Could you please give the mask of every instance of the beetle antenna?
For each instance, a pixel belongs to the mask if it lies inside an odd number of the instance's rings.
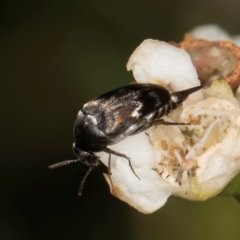
[[[82,191],[84,186],[84,184],[88,176],[91,172],[95,166],[96,165],[91,165],[93,166],[90,166],[88,170],[84,176],[80,184],[79,191],[78,192],[78,196],[81,196],[82,195]]]
[[[79,162],[82,160],[79,159],[75,159],[77,160],[68,160],[54,164],[49,166],[49,167],[47,168],[52,169],[63,166],[73,163]]]

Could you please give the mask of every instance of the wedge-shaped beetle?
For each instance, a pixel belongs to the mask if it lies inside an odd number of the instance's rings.
[[[189,123],[180,123],[166,122],[160,118],[178,107],[188,96],[202,88],[202,86],[199,86],[184,90],[171,93],[163,87],[155,84],[131,84],[106,93],[85,104],[78,114],[74,126],[73,133],[74,135],[73,150],[78,159],[65,161],[49,166],[49,168],[54,168],[76,162],[82,162],[90,167],[88,171],[85,175],[81,183],[79,191],[79,196],[81,194],[85,180],[94,167],[98,166],[100,158],[93,153],[103,151],[109,153],[108,170],[110,176],[111,154],[113,154],[127,159],[134,174],[137,176],[131,164],[130,158],[123,154],[108,148],[109,145],[115,144],[123,140],[127,137],[144,131],[153,126],[161,124],[168,125],[183,125]]]

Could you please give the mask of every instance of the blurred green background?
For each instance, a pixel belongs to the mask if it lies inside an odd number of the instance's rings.
[[[129,239],[200,240],[204,239],[231,240],[240,239],[240,205],[232,198],[220,197],[204,202],[192,202],[172,197],[163,208],[151,215],[142,214],[110,195],[107,185],[103,180],[102,173],[107,171],[102,165],[92,173],[86,183],[82,197],[77,196],[78,186],[88,167],[81,164],[76,164],[54,170],[47,170],[48,165],[68,159],[74,158],[71,148],[73,123],[78,111],[85,102],[102,93],[128,83],[133,80],[132,74],[127,72],[125,66],[132,51],[146,38],[154,38],[168,41],[172,40],[180,41],[183,34],[195,26],[207,23],[217,23],[234,35],[240,33],[240,0],[218,1],[184,0],[112,1],[108,0],[98,1],[94,0],[84,1],[23,0],[19,1],[0,1],[0,19],[1,121],[0,180],[0,239]]]

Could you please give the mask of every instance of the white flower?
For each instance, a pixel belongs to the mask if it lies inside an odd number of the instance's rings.
[[[112,194],[144,213],[152,213],[164,205],[170,195],[174,194],[192,200],[205,200],[218,194],[232,179],[240,171],[240,148],[234,145],[240,141],[240,112],[239,105],[227,83],[223,81],[215,81],[210,88],[191,94],[182,107],[175,110],[164,119],[168,121],[187,123],[191,121],[192,125],[172,126],[166,126],[160,125],[152,128],[147,131],[149,138],[144,132],[128,138],[120,143],[111,146],[111,148],[130,157],[132,165],[140,180],[134,175],[126,159],[112,155],[111,182],[109,176],[105,175]],[[184,50],[160,41],[148,39],[144,41],[132,54],[127,65],[127,70],[132,70],[136,81],[143,83],[157,83],[175,91],[181,90],[200,85],[196,71],[189,56]],[[108,154],[100,153],[101,159],[108,166]]]
[[[191,30],[191,34],[196,38],[198,39],[202,39],[212,41],[222,41],[220,40],[230,41],[234,43],[238,46],[240,46],[240,35],[235,35],[233,36],[229,35],[229,33],[217,25],[215,24],[207,24],[205,25],[197,26]]]

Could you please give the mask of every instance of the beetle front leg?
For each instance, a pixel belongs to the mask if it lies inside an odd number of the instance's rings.
[[[114,155],[122,157],[128,160],[129,164],[130,167],[135,176],[140,180],[140,179],[136,173],[135,172],[132,166],[130,158],[124,154],[118,152],[113,150],[106,147],[107,148],[103,149],[103,151],[109,154],[108,167],[110,168],[111,166],[111,154],[115,154]],[[108,172],[111,173],[111,169],[109,169],[108,168]]]

